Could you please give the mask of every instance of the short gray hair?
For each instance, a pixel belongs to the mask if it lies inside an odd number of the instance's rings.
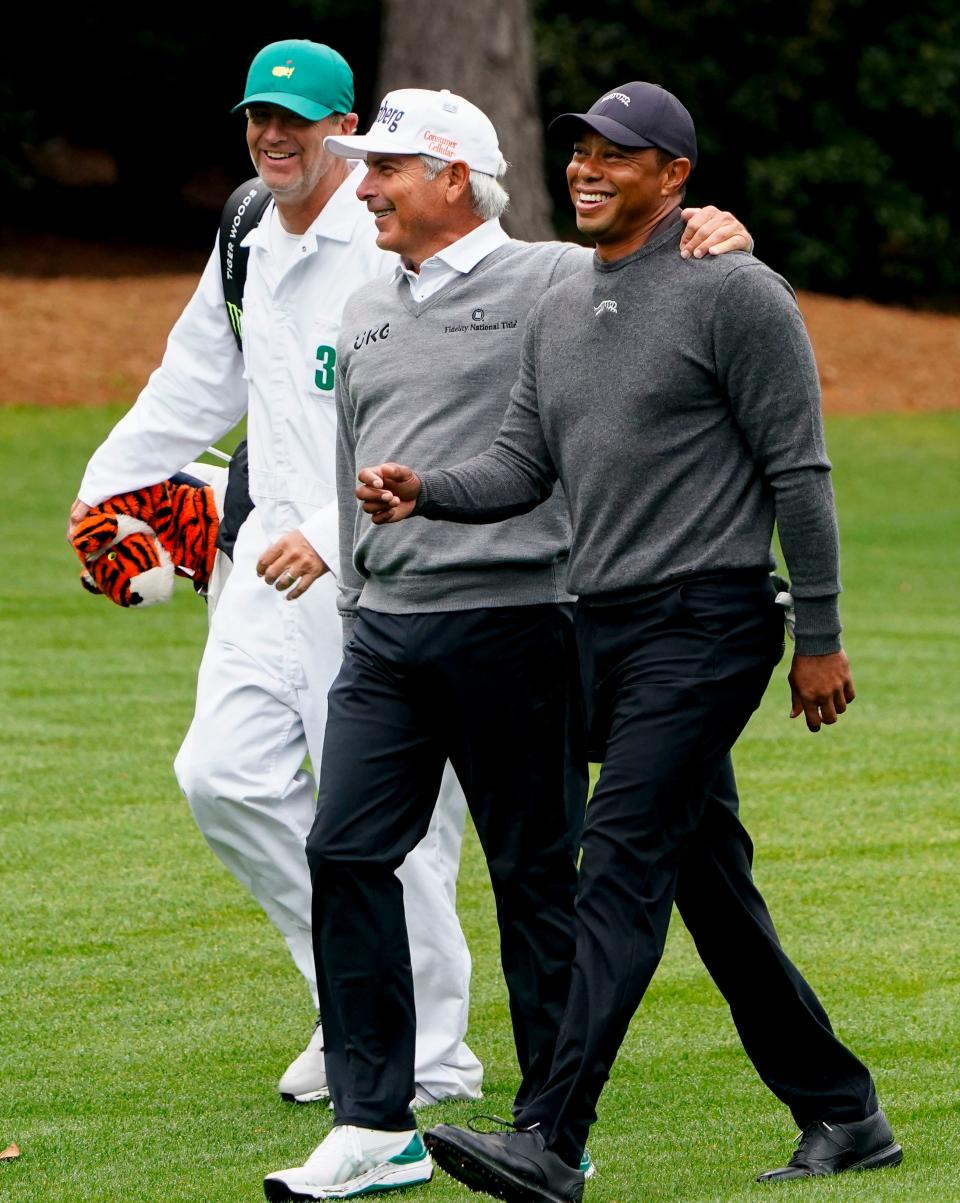
[[[509,203],[509,194],[500,182],[509,166],[502,156],[496,177],[473,170],[469,172],[469,182],[473,212],[484,221],[497,219],[504,213]],[[437,157],[423,154],[418,156],[424,165],[426,180],[434,180],[449,163]]]

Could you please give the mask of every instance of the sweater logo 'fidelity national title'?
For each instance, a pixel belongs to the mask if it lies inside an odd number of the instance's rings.
[[[463,321],[456,321],[450,324],[444,324],[442,334],[473,332],[511,331],[516,329],[518,325],[518,319],[505,318],[499,319],[490,318],[484,308],[476,307],[471,313],[469,322]]]

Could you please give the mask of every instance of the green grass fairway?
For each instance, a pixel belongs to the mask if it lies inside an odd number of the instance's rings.
[[[273,1091],[276,1079],[310,1034],[310,1001],[279,939],[252,901],[209,854],[175,785],[170,765],[189,718],[207,616],[184,581],[173,603],[143,612],[123,612],[79,588],[77,563],[63,540],[66,513],[87,456],[116,418],[116,411],[0,409],[0,481],[5,578],[0,593],[0,755],[0,1149],[16,1141],[23,1156],[0,1164],[0,1199],[22,1203],[255,1201],[265,1172],[302,1161],[329,1127],[327,1109],[283,1106]],[[752,1177],[789,1157],[794,1130],[789,1115],[756,1080],[724,1007],[679,923],[608,1086],[590,1145],[601,1175],[586,1188],[589,1203],[839,1200],[960,1201],[960,820],[957,807],[960,413],[833,420],[828,429],[843,530],[846,640],[860,695],[840,726],[812,737],[788,712],[785,664],[739,747],[737,761],[745,819],[757,845],[757,873],[788,949],[819,991],[841,1035],[870,1063],[906,1156],[900,1170],[778,1187],[757,1187]],[[489,893],[475,839],[470,836],[461,877],[461,910],[474,958],[472,1043],[488,1067],[483,1106],[447,1105],[422,1114],[423,1123],[462,1119],[476,1110],[506,1115],[516,1080]],[[410,1199],[466,1200],[466,1191],[441,1174]]]

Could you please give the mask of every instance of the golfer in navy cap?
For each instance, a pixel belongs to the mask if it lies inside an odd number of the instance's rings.
[[[866,1067],[835,1035],[822,1005],[782,948],[751,871],[752,844],[741,823],[730,754],[783,653],[784,625],[771,575],[775,524],[791,576],[796,609],[796,650],[789,675],[794,712],[813,730],[835,723],[855,695],[840,637],[837,527],[824,444],[816,364],[788,283],[747,252],[687,261],[678,256],[681,195],[698,153],[693,120],[676,97],[651,83],[631,82],[608,91],[585,113],[565,113],[552,128],[573,143],[567,178],[579,229],[596,243],[592,265],[546,291],[528,317],[520,370],[499,434],[490,449],[455,467],[424,472],[389,463],[363,471],[358,495],[379,525],[412,515],[470,523],[496,522],[526,512],[549,498],[558,479],[569,501],[573,529],[567,588],[578,597],[576,627],[593,747],[604,765],[586,815],[576,909],[576,954],[564,1013],[548,1077],[519,1107],[512,1130],[486,1134],[441,1124],[424,1137],[438,1164],[471,1187],[514,1203],[576,1203],[584,1188],[581,1158],[599,1098],[632,1018],[660,960],[674,902],[720,992],[761,1080],[789,1109],[804,1134],[789,1164],[760,1176],[770,1181],[894,1165],[902,1158]]]
[[[693,120],[688,111],[675,96],[658,85],[645,82],[629,82],[606,93],[585,113],[565,113],[556,118],[550,125],[551,133],[575,136],[586,128],[594,131],[618,146],[631,149],[657,148],[675,158],[687,158],[691,172],[697,163],[697,141]]]

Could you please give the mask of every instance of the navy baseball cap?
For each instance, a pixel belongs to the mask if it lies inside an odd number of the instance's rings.
[[[553,120],[548,127],[551,133],[569,132],[576,122],[586,126],[618,145],[630,148],[657,147],[676,157],[686,157],[694,168],[697,161],[697,142],[692,116],[676,97],[658,85],[635,80],[607,92],[596,101],[586,113],[564,113]]]

